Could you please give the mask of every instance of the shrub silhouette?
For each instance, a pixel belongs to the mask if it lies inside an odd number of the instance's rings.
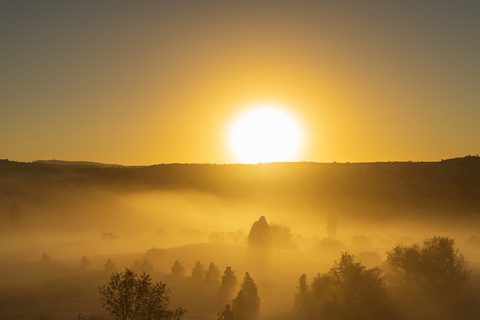
[[[298,246],[291,228],[283,224],[273,223],[269,224],[273,247],[274,249],[280,251],[295,251],[298,247]]]
[[[185,274],[185,269],[183,265],[177,260],[176,259],[173,266],[171,269],[172,275],[175,276],[184,276]]]
[[[249,248],[253,248],[270,249],[272,248],[272,238],[269,225],[264,216],[261,216],[258,221],[255,221],[250,230],[248,237],[248,244]]]
[[[205,269],[203,265],[198,261],[197,261],[194,269],[192,269],[192,277],[195,279],[200,279],[205,277],[206,270]]]
[[[42,255],[41,261],[44,263],[48,263],[51,262],[51,259],[49,255],[48,254],[44,252]]]
[[[81,268],[86,269],[91,267],[91,263],[90,259],[85,256],[83,256],[80,263],[81,264]]]
[[[394,247],[391,251],[387,252],[387,263],[392,271],[391,277],[399,281],[408,284],[414,283],[443,291],[450,289],[467,280],[470,274],[467,264],[464,260],[463,256],[459,254],[459,250],[454,248],[454,240],[447,237],[435,236],[424,241],[422,247],[416,244],[409,246],[401,244]]]
[[[311,292],[309,288],[306,283],[306,275],[303,273],[299,280],[299,284],[298,291],[295,295],[294,301],[294,305],[297,317],[302,319],[311,318],[310,310],[312,305],[312,297]]]
[[[354,255],[347,253],[342,253],[340,259],[334,262],[333,266],[326,274],[319,274],[314,278],[310,288],[307,287],[304,274],[300,279],[299,293],[297,293],[295,300],[296,311],[299,317],[310,319],[392,319],[394,315],[393,311],[390,307],[390,303],[380,269],[376,268],[368,269],[355,259]]]
[[[220,277],[220,272],[217,266],[214,265],[213,262],[211,262],[208,269],[205,274],[206,279],[210,281],[219,281]]]
[[[111,273],[115,272],[116,270],[116,266],[113,261],[109,258],[104,266],[105,267],[105,271]]]
[[[241,320],[254,320],[259,318],[260,303],[260,299],[258,296],[258,292],[257,287],[254,281],[251,277],[247,271],[243,280],[242,289],[238,293],[237,297],[233,301],[232,307],[236,319]]]
[[[134,264],[131,268],[135,273],[139,273],[139,274],[144,272],[147,273],[153,273],[153,267],[151,263],[145,258],[143,262],[144,263],[141,263],[137,260],[135,260]]]
[[[237,283],[237,279],[235,275],[235,270],[234,272],[231,268],[231,266],[227,266],[222,277],[222,286],[225,287],[232,287],[236,285]]]
[[[185,312],[185,310],[178,308],[174,310],[169,310],[170,290],[166,288],[166,284],[160,283],[153,283],[150,275],[145,273],[138,275],[130,269],[126,268],[124,273],[119,273],[115,272],[111,277],[109,283],[99,288],[100,299],[103,307],[117,320],[179,320]]]
[[[219,301],[226,302],[232,301],[231,300],[232,296],[234,293],[237,283],[237,278],[234,270],[232,270],[231,266],[227,266],[222,277],[222,283],[219,289],[219,296],[218,294]],[[215,267],[212,262],[211,266]]]

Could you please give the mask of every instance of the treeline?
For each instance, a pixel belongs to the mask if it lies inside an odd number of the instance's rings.
[[[426,240],[421,244],[408,245],[400,244],[387,253],[387,260],[379,267],[368,269],[351,254],[342,252],[340,259],[335,261],[331,269],[326,273],[316,275],[309,285],[305,275],[300,276],[298,291],[295,296],[295,319],[352,319],[460,319],[479,319],[480,309],[478,305],[479,293],[472,294],[468,281],[471,272],[462,256],[454,246],[454,240],[447,237],[435,237]]]
[[[19,163],[4,161],[0,164],[0,190],[2,194],[22,196],[30,194],[42,194],[52,189],[56,193],[64,187],[96,187],[117,192],[134,192],[146,190],[196,190],[228,197],[235,197],[247,199],[269,199],[296,198],[306,204],[342,200],[348,200],[353,206],[357,203],[369,203],[377,201],[392,205],[412,206],[422,208],[426,206],[443,208],[447,206],[471,208],[475,210],[480,209],[480,161],[478,157],[467,157],[462,159],[448,160],[439,162],[337,163],[274,163],[253,165],[169,164],[140,167],[108,167],[77,165],[54,165],[38,163]]]
[[[327,273],[319,273],[309,282],[305,273],[300,277],[298,288],[293,300],[294,310],[291,314],[282,315],[282,319],[312,320],[317,319],[331,320],[428,319],[478,319],[480,315],[479,290],[472,291],[470,280],[471,271],[460,252],[455,247],[454,240],[448,237],[434,236],[419,244],[407,245],[399,244],[387,252],[387,260],[378,267],[367,268],[352,254],[344,251]],[[164,301],[169,302],[168,291],[163,283],[153,284],[147,272],[142,269],[142,275],[138,275],[130,268],[121,273],[114,272],[108,285],[99,288],[102,302],[108,312],[119,319],[138,319],[133,316],[124,318],[118,317],[116,313],[120,309],[133,315],[136,310],[144,310],[145,306],[151,306],[150,298],[156,296],[152,292],[142,297],[134,296],[138,291],[135,286],[159,291]],[[227,304],[219,319],[234,320],[256,320],[260,318],[261,302],[257,285],[247,271],[237,295],[232,297],[232,290],[236,289],[237,277],[231,267],[227,267],[224,272],[218,294],[224,294]],[[207,271],[199,261],[192,270],[192,277],[198,279],[219,279],[219,269],[212,263]],[[187,311],[182,309],[168,310],[168,304],[156,306],[155,312],[165,317],[160,319],[179,319]],[[115,297],[121,295],[124,290],[128,291],[135,304],[121,305]],[[180,262],[176,261],[171,269],[173,276],[185,276],[185,269]]]

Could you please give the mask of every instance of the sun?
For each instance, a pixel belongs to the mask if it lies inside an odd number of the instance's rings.
[[[300,125],[293,115],[289,113],[280,107],[274,105],[264,104],[251,107],[235,119],[230,128],[228,139],[228,143],[237,161],[244,163],[276,162],[291,161],[296,161],[303,144],[303,133]]]

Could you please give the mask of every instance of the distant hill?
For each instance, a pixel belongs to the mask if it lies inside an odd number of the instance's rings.
[[[122,165],[116,164],[107,164],[95,162],[85,161],[74,161],[54,160],[37,160],[32,163],[48,164],[53,165],[59,165],[80,166],[88,166],[109,167],[122,167]]]
[[[334,212],[364,217],[386,218],[399,212],[414,216],[448,216],[471,215],[480,216],[480,158],[475,155],[461,158],[449,159],[436,162],[389,162],[367,163],[270,163],[253,165],[241,164],[222,165],[206,164],[167,164],[137,167],[99,164],[91,162],[49,161],[36,161],[32,163],[13,162],[4,160],[0,161],[0,198],[11,199],[15,197],[34,201],[59,201],[63,198],[86,194],[86,190],[96,189],[117,194],[157,191],[195,192],[271,208],[278,211],[288,207],[291,211],[319,213]]]
[[[475,155],[473,156],[471,155],[463,157],[443,160],[441,161],[443,162],[461,164],[480,164],[480,159],[479,155]]]

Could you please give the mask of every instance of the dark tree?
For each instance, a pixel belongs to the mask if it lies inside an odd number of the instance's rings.
[[[234,295],[237,283],[237,278],[235,274],[235,271],[229,266],[227,266],[222,277],[222,284],[219,289],[219,295],[218,297],[220,302],[229,302],[233,296]]]
[[[420,285],[438,289],[442,291],[450,289],[467,280],[470,274],[468,266],[458,249],[454,249],[454,240],[447,237],[435,236],[424,241],[422,246],[416,245],[407,246],[402,244],[396,246],[389,252],[387,252],[387,262],[392,271],[394,278],[407,284],[415,283]]]
[[[241,320],[254,320],[259,318],[260,303],[260,299],[258,296],[258,292],[257,287],[254,281],[247,271],[242,285],[242,289],[238,293],[237,297],[233,301],[233,309],[236,319]]]
[[[181,263],[177,260],[176,259],[173,266],[171,269],[172,275],[175,276],[184,276],[185,274],[185,269]]]
[[[307,318],[310,310],[311,302],[311,293],[307,285],[306,280],[306,275],[303,273],[299,280],[299,284],[298,291],[295,296],[294,303],[295,310],[299,318],[303,319]]]
[[[139,274],[144,272],[147,273],[153,273],[153,265],[145,258],[143,262],[141,263],[137,260],[135,260],[134,264],[131,268],[134,272]]]
[[[44,252],[42,256],[41,261],[44,263],[49,263],[51,260],[50,256],[48,254]]]
[[[105,271],[111,273],[115,272],[116,270],[116,266],[113,261],[109,258],[104,266],[105,267]]]
[[[266,220],[265,216],[261,216],[258,221],[255,221],[250,230],[248,237],[248,244],[250,248],[272,249],[272,238],[269,225]]]
[[[81,262],[80,261],[81,265],[81,268],[86,269],[91,267],[91,263],[90,259],[89,259],[85,256],[83,256]]]
[[[145,258],[142,264],[141,263],[142,271],[142,272],[149,273],[153,273],[153,265]]]
[[[200,279],[205,277],[206,271],[204,266],[198,261],[197,261],[194,269],[192,269],[192,277],[196,279]]]
[[[146,257],[143,261],[142,265],[143,269],[144,272],[148,273],[152,273],[153,271],[153,266],[150,262],[150,261],[146,260],[148,259]]]
[[[126,268],[124,273],[115,273],[111,276],[109,284],[98,288],[102,305],[116,320],[180,320],[186,311],[180,308],[173,310],[169,309],[170,290],[166,288],[166,284],[160,283],[152,283],[151,276],[145,273],[138,275],[131,270]]]
[[[314,279],[309,290],[302,278],[300,278],[300,294],[307,298],[300,303],[300,300],[296,305],[298,314],[311,319],[386,319],[393,318],[393,313],[390,308],[390,304],[384,282],[381,276],[381,270],[377,268],[368,269],[356,260],[354,256],[348,253],[342,253],[340,260],[336,261],[328,273],[324,274],[318,274]]]
[[[225,287],[232,287],[236,285],[237,283],[237,279],[235,275],[235,271],[232,270],[230,266],[227,266],[223,276],[222,277],[222,286]]]
[[[220,272],[217,266],[214,265],[213,262],[211,262],[207,271],[205,275],[207,280],[212,281],[219,281],[220,277]]]
[[[142,266],[139,260],[136,259],[133,266],[131,266],[131,270],[135,273],[142,273]]]

